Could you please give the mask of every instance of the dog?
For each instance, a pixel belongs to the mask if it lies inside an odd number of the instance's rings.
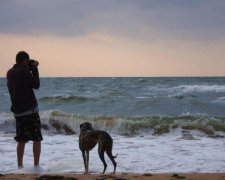
[[[92,124],[89,122],[85,122],[81,124],[80,125],[79,145],[79,147],[82,153],[84,164],[85,170],[85,174],[87,174],[89,170],[89,151],[91,151],[96,145],[98,142],[98,153],[100,158],[103,163],[104,167],[102,174],[104,174],[107,167],[107,165],[105,161],[104,155],[105,151],[109,158],[112,162],[114,166],[114,169],[113,174],[115,174],[117,164],[114,159],[118,156],[113,156],[112,154],[113,140],[109,134],[105,131],[97,130],[93,129]]]

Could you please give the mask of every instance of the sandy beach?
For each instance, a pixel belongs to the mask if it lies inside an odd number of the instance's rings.
[[[120,174],[113,175],[109,174],[104,174],[106,175],[98,174],[90,174],[86,175],[80,174],[51,174],[45,175],[25,174],[2,174],[0,175],[0,179],[6,179],[27,180],[77,180],[127,180],[149,180],[147,179],[154,180],[175,180],[179,179],[192,180],[224,180],[225,178],[225,173],[197,173],[177,174],[173,173],[165,174],[154,174],[148,173],[142,174],[122,173]]]

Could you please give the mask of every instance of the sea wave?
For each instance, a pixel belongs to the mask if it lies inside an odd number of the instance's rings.
[[[220,103],[225,104],[225,97],[220,97],[215,100],[211,102],[215,103]]]
[[[118,115],[110,116],[106,115],[90,116],[68,113],[56,110],[52,110],[50,111],[44,111],[40,112],[43,130],[47,133],[58,133],[70,135],[79,133],[79,128],[81,123],[85,121],[92,122],[94,128],[108,131],[108,132],[121,135],[132,136],[148,134],[155,135],[155,136],[162,135],[172,134],[176,132],[184,133],[199,132],[201,136],[207,136],[215,138],[218,137],[225,137],[225,117],[209,117],[205,115],[199,115],[201,114],[193,115],[169,116],[122,116]],[[0,131],[5,133],[12,132],[15,127],[15,121],[11,115],[6,113],[0,113]]]
[[[73,95],[61,94],[54,94],[50,96],[46,96],[39,98],[40,103],[41,102],[45,102],[50,103],[63,102],[67,103],[68,102],[83,102],[93,99],[93,98],[85,96],[77,96]]]
[[[177,95],[192,93],[204,93],[209,92],[224,93],[225,91],[225,86],[223,85],[182,85],[171,87],[170,87],[167,85],[157,84],[159,85],[152,86],[148,86],[147,90],[147,94],[149,92],[154,93],[154,92],[159,95],[161,94],[164,95],[166,94],[170,96]]]
[[[177,87],[174,87],[174,88],[182,91],[187,93],[188,92],[225,92],[225,86],[223,85],[181,85]]]

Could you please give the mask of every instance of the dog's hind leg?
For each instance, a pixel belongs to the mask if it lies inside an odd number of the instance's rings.
[[[99,156],[101,160],[102,161],[104,166],[104,170],[103,170],[102,174],[104,174],[107,167],[106,160],[105,162],[104,154],[105,150],[101,148],[100,144],[99,146],[99,149],[98,150]]]
[[[114,169],[113,174],[115,174],[116,170],[117,163],[115,162],[114,158],[116,158],[116,156],[113,156],[112,153],[112,149],[107,149],[106,152],[108,156],[112,162],[114,166]]]

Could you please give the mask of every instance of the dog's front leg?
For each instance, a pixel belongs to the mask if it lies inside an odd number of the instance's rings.
[[[87,162],[86,158],[85,151],[82,151],[82,153],[84,164],[85,170],[85,174],[87,174]]]
[[[87,174],[89,171],[89,151],[86,151],[86,160],[87,170]]]

